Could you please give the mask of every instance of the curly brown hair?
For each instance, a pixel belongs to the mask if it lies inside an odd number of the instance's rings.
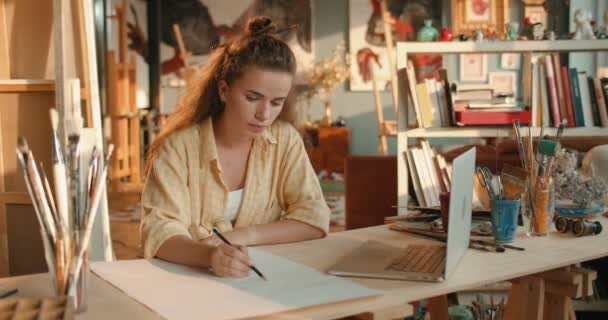
[[[282,71],[295,75],[296,69],[296,62],[294,54],[287,44],[276,37],[276,26],[269,17],[253,17],[248,22],[246,30],[230,38],[211,53],[208,61],[198,72],[188,84],[185,93],[180,99],[174,113],[170,115],[165,125],[149,148],[146,159],[145,172],[147,174],[165,139],[173,133],[190,126],[201,122],[209,117],[215,117],[221,114],[224,108],[219,96],[218,83],[223,80],[230,84],[241,76],[248,66],[255,66],[275,71]],[[278,119],[293,123],[294,113],[294,105],[293,92],[289,93]]]

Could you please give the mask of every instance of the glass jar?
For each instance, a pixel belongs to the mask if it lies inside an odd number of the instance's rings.
[[[522,194],[522,198],[521,213],[525,232],[527,236],[547,236],[550,232],[552,227],[555,208],[555,187],[552,177],[548,176],[539,176],[535,178],[535,182],[532,186],[532,191],[533,202],[529,201],[530,197],[528,190]]]

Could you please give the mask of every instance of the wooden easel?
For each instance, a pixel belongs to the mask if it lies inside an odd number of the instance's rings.
[[[388,155],[387,137],[397,137],[397,120],[385,120],[384,118],[383,107],[381,101],[380,92],[378,86],[378,80],[391,80],[389,79],[382,79],[377,76],[374,70],[374,63],[372,63],[373,59],[370,59],[369,66],[372,81],[372,85],[374,93],[374,98],[375,106],[377,117],[377,121],[379,133],[379,141],[378,145],[377,152],[382,155]],[[395,119],[397,118],[397,114],[395,112]]]
[[[180,28],[178,24],[173,24],[173,28],[178,46],[180,57],[184,64],[184,66],[181,71],[181,75],[188,84],[196,72],[196,69],[190,65],[189,65],[188,61],[188,57],[189,57],[193,54],[186,49],[183,41],[183,37]]]
[[[128,6],[128,2],[124,0],[116,5],[116,14],[113,18],[118,21],[119,36],[118,61],[116,63],[116,52],[109,50],[107,54],[108,89],[108,111],[111,121],[111,140],[115,147],[110,173],[110,183],[113,191],[141,191],[143,187],[141,173],[140,130],[140,117],[136,102],[136,78],[135,57],[134,53],[130,53],[127,60],[128,49],[127,38],[127,24],[125,11]]]
[[[390,72],[390,77],[379,77],[374,71],[374,65],[370,62],[374,59],[369,59],[368,65],[371,76],[374,95],[374,101],[376,110],[379,135],[379,140],[377,152],[382,155],[388,155],[387,137],[397,137],[397,131],[398,99],[398,84],[395,61],[391,22],[392,18],[388,9],[387,0],[380,1],[383,20],[387,55]],[[385,120],[380,96],[380,90],[378,87],[378,81],[383,80],[391,83],[392,96],[395,120]]]

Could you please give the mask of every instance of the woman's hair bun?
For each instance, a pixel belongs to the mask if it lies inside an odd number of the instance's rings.
[[[254,36],[258,36],[270,33],[276,29],[276,26],[269,17],[265,16],[254,17],[249,19],[247,25],[247,31],[249,35]]]

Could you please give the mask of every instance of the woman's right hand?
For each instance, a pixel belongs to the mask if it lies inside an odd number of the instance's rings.
[[[253,266],[253,262],[248,254],[247,247],[241,246],[235,247],[222,243],[221,243],[212,250],[210,257],[210,263],[211,271],[218,276],[225,277],[232,277],[239,278],[248,277],[250,273],[250,266]]]

